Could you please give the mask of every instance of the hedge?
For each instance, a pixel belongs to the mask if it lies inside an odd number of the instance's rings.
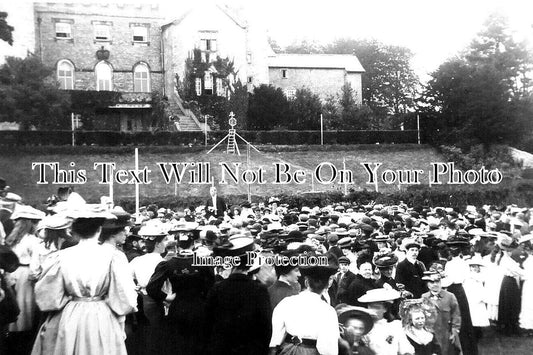
[[[330,192],[304,193],[289,195],[277,195],[281,202],[293,207],[301,208],[303,206],[313,207],[345,202],[352,204],[366,205],[373,201],[380,204],[397,204],[402,201],[410,206],[455,207],[463,210],[469,205],[481,206],[488,204],[499,206],[504,206],[515,203],[521,206],[533,206],[533,181],[519,183],[517,187],[464,189],[456,188],[453,192],[424,187],[405,191],[385,194],[367,190],[350,192],[346,197],[339,191]],[[155,204],[160,207],[173,208],[193,208],[205,204],[205,196],[177,197],[173,196],[162,196],[141,200],[141,205]],[[228,206],[238,205],[247,200],[247,195],[230,195],[225,197]],[[135,203],[134,199],[123,199],[115,203],[134,213]],[[252,202],[266,202],[269,197],[253,195]]]
[[[129,145],[204,145],[205,138],[203,132],[140,132],[130,133],[114,131],[76,131],[75,136],[76,145],[120,146]],[[396,144],[417,143],[417,131],[413,130],[403,131],[324,131],[324,144]],[[72,131],[0,131],[0,145],[8,146],[72,145]],[[238,134],[248,141],[253,144],[292,145],[320,144],[320,131],[239,131]],[[221,140],[227,135],[227,131],[214,131],[208,133],[208,144],[213,144]]]

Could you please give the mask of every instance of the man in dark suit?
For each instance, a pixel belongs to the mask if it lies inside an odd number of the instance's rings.
[[[286,297],[296,295],[299,293],[301,288],[298,279],[301,274],[297,265],[280,265],[277,262],[275,266],[275,271],[278,277],[278,279],[268,289],[272,309],[274,309],[280,301]],[[291,252],[283,252],[278,256],[281,258],[288,258],[293,255],[295,256],[298,254]]]
[[[193,240],[192,231],[181,231],[178,240],[180,250],[175,257],[158,264],[146,288],[148,295],[163,306],[163,304],[170,304],[168,314],[157,326],[161,328],[159,349],[154,349],[155,354],[174,353],[176,348],[180,348],[180,354],[191,355],[205,353],[205,322],[206,318],[205,307],[207,295],[214,283],[214,276],[212,268],[208,266],[200,266],[195,263],[195,252],[193,252]],[[167,293],[163,292],[163,286],[166,280],[170,282],[172,290]]]
[[[223,198],[219,196],[216,187],[212,186],[210,189],[210,194],[211,198],[206,202],[206,209],[205,207],[206,214],[207,219],[212,216],[217,217],[223,217],[225,212],[227,208],[226,204]]]
[[[223,256],[238,257],[239,262],[231,267],[231,273],[228,278],[215,284],[208,294],[206,307],[207,321],[207,341],[208,351],[203,354],[218,355],[247,355],[252,354],[267,355],[272,331],[272,311],[268,292],[266,287],[259,282],[252,279],[248,272],[251,264],[246,252],[254,250],[253,238],[243,237],[232,238],[228,244],[217,248],[214,253]]]
[[[420,244],[414,241],[407,241],[405,245],[406,254],[406,258],[398,264],[395,278],[397,284],[403,284],[406,290],[412,293],[414,298],[420,298],[423,293],[427,291],[427,288],[422,278],[426,269],[423,263],[417,260],[418,255],[420,248]]]
[[[350,261],[346,256],[342,256],[338,259],[340,270],[335,276],[337,281],[338,288],[336,298],[338,304],[345,303],[349,303],[348,296],[348,290],[349,286],[356,277],[354,273],[349,270]]]

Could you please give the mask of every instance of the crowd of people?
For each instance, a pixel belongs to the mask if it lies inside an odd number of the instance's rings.
[[[376,204],[340,203],[324,206],[290,206],[273,197],[262,202],[228,206],[213,186],[205,205],[176,210],[150,204],[131,215],[104,196],[100,204],[90,204],[70,188],[61,188],[45,208],[27,206],[20,196],[10,191],[5,181],[0,178],[0,354],[46,355],[125,354],[208,354],[219,355],[278,354],[374,354],[381,355],[412,354],[478,354],[478,343],[489,326],[507,336],[533,336],[533,265],[530,209],[514,206],[464,206],[460,208]]]

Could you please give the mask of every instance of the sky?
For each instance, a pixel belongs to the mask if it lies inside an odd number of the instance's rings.
[[[467,46],[482,28],[484,22],[491,13],[498,12],[508,16],[510,26],[518,40],[527,40],[533,47],[533,0],[351,0],[229,0],[101,0],[72,0],[68,1],[56,0],[56,2],[119,2],[124,3],[159,2],[164,10],[168,20],[172,20],[193,2],[215,3],[222,2],[238,7],[245,6],[253,10],[270,36],[282,47],[297,41],[306,40],[326,44],[338,38],[375,39],[387,44],[405,46],[414,53],[412,67],[422,80],[428,79],[428,73],[437,69],[446,59],[454,56]],[[0,1],[0,11],[8,9],[11,3]],[[19,0],[16,2],[28,2],[32,0]]]

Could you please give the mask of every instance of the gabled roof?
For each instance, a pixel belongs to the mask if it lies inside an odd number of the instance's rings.
[[[238,26],[244,29],[247,27],[246,21],[240,18],[236,10],[232,9],[228,5],[223,6],[218,4],[213,5],[220,10]],[[163,25],[162,31],[171,25],[179,25],[189,14],[195,10],[200,8],[197,6],[193,6],[182,13],[179,17],[172,21]]]
[[[274,68],[304,68],[337,69],[344,69],[348,72],[363,72],[365,71],[358,59],[355,55],[333,54],[277,54],[268,58],[268,66]]]

